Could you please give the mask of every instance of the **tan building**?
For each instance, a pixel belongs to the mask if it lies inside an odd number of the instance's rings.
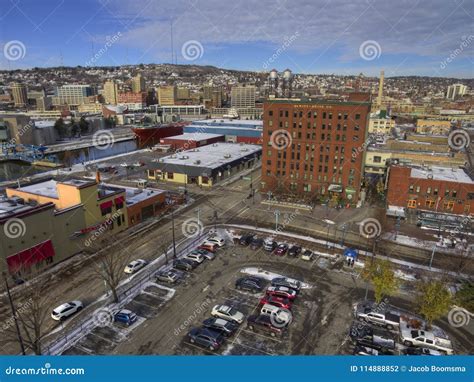
[[[99,103],[92,103],[88,104],[83,104],[78,106],[78,112],[85,113],[101,113],[103,105]]]
[[[107,80],[104,84],[103,90],[103,94],[104,98],[106,104],[110,104],[115,105],[118,103],[118,86],[114,80]]]
[[[158,89],[158,102],[160,106],[171,106],[176,104],[177,94],[177,90],[176,86],[169,85],[171,86],[160,86]]]
[[[190,90],[187,88],[178,87],[177,90],[177,99],[180,100],[186,100],[190,99]]]
[[[133,77],[132,80],[132,92],[134,93],[138,93],[145,92],[146,86],[144,77],[142,77],[140,73]]]
[[[372,118],[372,116],[369,120],[368,132],[370,133],[379,134],[386,134],[386,135],[390,134],[392,129],[395,128],[395,121],[389,118]]]
[[[234,86],[231,90],[231,107],[238,108],[255,108],[256,90],[255,86]]]
[[[23,107],[27,106],[28,102],[27,89],[25,85],[20,83],[13,83],[11,86],[12,94],[15,106],[19,107]]]
[[[451,121],[442,120],[422,119],[417,120],[416,132],[419,134],[447,135],[451,128]]]
[[[10,141],[11,143],[24,144],[28,144],[32,145],[35,144],[34,137],[34,123],[27,114],[21,113],[16,114],[0,114],[0,123],[6,132],[6,137],[5,141]]]

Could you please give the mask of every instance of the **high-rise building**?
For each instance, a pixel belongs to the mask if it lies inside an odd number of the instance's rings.
[[[231,107],[238,108],[251,108],[255,107],[256,91],[255,86],[234,86],[231,90]]]
[[[20,83],[12,83],[11,87],[13,99],[14,101],[14,105],[18,107],[24,107],[28,104],[27,89],[25,85]]]
[[[462,84],[454,84],[449,86],[448,85],[446,96],[447,99],[454,100],[459,97],[463,96],[467,91],[467,86],[466,86]]]
[[[378,91],[377,102],[377,107],[379,110],[382,106],[383,96],[384,76],[384,72],[383,69],[380,73],[379,87]]]
[[[336,101],[289,99],[276,99],[265,102],[264,109],[262,172],[262,190],[280,194],[298,194],[310,200],[322,198],[331,202],[356,204],[359,196],[364,163],[364,149],[366,145],[367,125],[370,112],[370,101]]]
[[[177,97],[177,90],[176,86],[171,85],[169,86],[160,86],[158,89],[158,102],[160,106],[164,106],[175,105]]]
[[[106,104],[110,104],[114,105],[117,104],[118,100],[118,86],[114,80],[108,80],[104,82],[103,93],[104,99]]]
[[[140,73],[133,77],[132,80],[132,92],[135,93],[140,93],[145,91],[145,87],[146,87],[144,76],[143,78]]]
[[[56,95],[55,99],[57,104],[62,105],[66,105],[64,104],[75,106],[85,103],[87,103],[86,98],[93,95],[93,91],[90,85],[63,85],[63,86],[56,88]]]
[[[203,89],[203,102],[209,104],[210,106],[211,107],[218,108],[222,107],[223,101],[223,94],[222,87],[216,86],[204,86]]]
[[[182,87],[178,87],[177,90],[177,99],[180,100],[186,100],[190,99],[190,91],[188,88]]]

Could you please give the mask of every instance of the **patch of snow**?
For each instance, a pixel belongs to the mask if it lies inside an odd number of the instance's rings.
[[[310,287],[312,286],[299,280],[295,279],[279,274],[267,271],[260,268],[250,267],[246,268],[242,268],[240,272],[246,274],[258,276],[270,281],[275,278],[282,277],[284,277],[291,281],[297,281],[301,283],[301,288],[306,289],[312,288]]]

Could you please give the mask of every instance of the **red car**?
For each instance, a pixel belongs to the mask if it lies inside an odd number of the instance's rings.
[[[290,288],[282,286],[271,286],[266,290],[266,294],[267,296],[271,296],[289,299],[290,301],[294,301],[296,299],[297,295],[296,291]]]
[[[275,255],[284,256],[286,253],[288,249],[288,245],[286,244],[279,244],[274,251],[274,253]]]
[[[197,249],[204,250],[214,253],[216,252],[217,246],[213,244],[207,243],[208,244],[203,244],[198,247]]]
[[[272,296],[265,295],[260,301],[260,304],[265,305],[263,304],[268,304],[279,307],[280,308],[291,309],[292,303],[289,299],[280,297]]]

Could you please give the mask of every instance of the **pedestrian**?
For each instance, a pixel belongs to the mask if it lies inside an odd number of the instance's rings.
[[[351,266],[353,269],[355,261],[355,260],[353,257],[351,260]]]
[[[347,259],[347,265],[350,266],[351,266],[351,257],[348,256]]]

